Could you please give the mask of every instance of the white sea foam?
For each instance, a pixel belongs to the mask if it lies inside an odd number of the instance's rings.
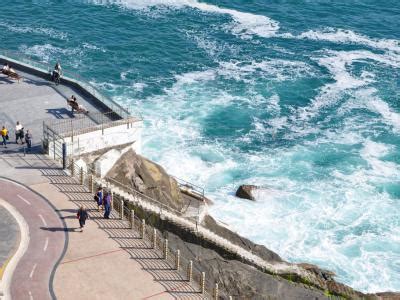
[[[228,15],[233,19],[233,23],[231,29],[234,34],[239,35],[246,38],[252,35],[257,35],[263,37],[269,37],[274,36],[279,29],[279,23],[276,21],[271,19],[266,16],[243,12],[238,11],[233,9],[229,9],[206,3],[195,0],[116,0],[94,0],[90,3],[101,4],[116,4],[131,9],[139,10],[142,9],[146,9],[150,7],[163,7],[182,8],[187,7],[200,10],[201,12],[214,13]]]
[[[348,90],[354,90],[363,87],[363,88],[375,82],[375,77],[373,73],[364,71],[360,76],[355,75],[351,70],[353,63],[358,62],[368,63],[371,61],[394,68],[400,68],[400,56],[394,55],[390,53],[378,54],[365,50],[356,50],[354,51],[325,51],[322,57],[315,58],[318,64],[328,69],[332,75],[335,82],[324,85],[317,96],[312,100],[309,106],[301,108],[298,111],[301,120],[306,120],[318,114],[322,109],[333,105],[342,99],[343,94]],[[388,111],[380,110],[388,117],[393,120],[396,116],[394,115],[389,115]]]
[[[344,43],[351,44],[364,45],[373,48],[385,50],[389,50],[393,51],[400,52],[400,41],[392,39],[377,39],[371,38],[361,34],[356,33],[350,30],[332,28],[330,27],[324,30],[320,31],[314,30],[310,30],[301,34],[297,36],[289,35],[289,37],[294,37],[300,39],[320,40],[324,41],[328,41],[338,43]]]
[[[24,53],[28,55],[40,57],[42,61],[48,62],[53,61],[57,56],[61,54],[64,55],[68,55],[69,57],[73,57],[75,58],[83,54],[82,49],[78,48],[69,48],[65,49],[51,45],[52,44],[45,44],[41,45],[36,45],[29,47],[25,45],[21,46],[20,50]]]
[[[6,28],[8,30],[12,32],[19,33],[29,33],[45,35],[50,37],[62,40],[68,40],[68,34],[63,32],[58,31],[51,28],[41,27],[33,27],[21,26],[16,24],[3,22],[0,22],[0,27]]]

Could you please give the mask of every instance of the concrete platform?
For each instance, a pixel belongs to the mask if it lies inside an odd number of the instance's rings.
[[[84,96],[77,89],[61,84],[56,86],[54,83],[44,79],[21,71],[17,69],[15,70],[24,78],[19,83],[6,77],[6,76],[0,73],[0,126],[6,126],[10,133],[10,142],[15,144],[15,127],[17,120],[24,126],[25,132],[29,129],[33,136],[33,144],[41,144],[43,125],[43,120],[73,119],[81,114],[72,114],[70,107],[67,104],[66,99],[73,95],[77,97],[78,103],[84,106],[89,112],[88,116],[94,126],[98,123],[96,120],[95,115],[106,112],[100,109],[98,105]],[[18,149],[21,147],[11,147],[11,149]]]

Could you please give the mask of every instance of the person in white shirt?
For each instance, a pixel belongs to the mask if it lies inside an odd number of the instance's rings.
[[[16,142],[18,145],[18,139],[20,139],[22,144],[24,144],[24,142],[23,137],[24,139],[23,127],[20,123],[18,120],[15,128]]]
[[[2,73],[7,74],[9,72],[10,68],[9,64],[7,63],[3,66],[2,71]]]

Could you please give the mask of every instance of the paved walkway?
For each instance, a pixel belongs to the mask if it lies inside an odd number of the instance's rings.
[[[0,204],[0,281],[1,281],[4,270],[10,258],[14,253],[19,243],[19,233],[20,235],[19,228],[17,222],[13,216]]]
[[[0,178],[0,183],[1,197],[15,208],[22,216],[28,224],[29,232],[29,242],[28,247],[22,258],[18,262],[18,264],[12,275],[12,279],[10,292],[13,299],[51,299],[53,293],[52,288],[49,283],[57,262],[61,257],[64,250],[66,238],[64,224],[55,211],[43,197],[18,184]]]
[[[193,299],[199,299],[204,298],[197,292],[199,288],[194,288],[186,282],[184,277],[172,269],[170,265],[161,258],[161,254],[149,248],[149,243],[139,238],[137,233],[130,229],[127,221],[118,220],[115,216],[110,220],[104,220],[96,209],[91,195],[68,176],[50,159],[39,154],[6,153],[0,153],[0,168],[3,176],[20,182],[50,201],[66,224],[65,232],[62,224],[44,226],[42,223],[38,230],[42,240],[39,249],[43,249],[47,233],[51,236],[67,232],[68,240],[68,247],[65,254],[56,270],[53,282],[54,293],[58,299],[172,299],[176,298]],[[76,216],[77,207],[82,204],[88,207],[91,219],[87,222],[84,232],[77,231],[78,223]],[[26,194],[24,198],[32,203],[32,197]],[[16,277],[14,281],[18,284],[22,279]],[[22,200],[19,205],[30,206]],[[29,267],[33,268],[32,261]]]
[[[15,137],[12,130],[17,120],[33,132],[34,143],[39,145],[42,132],[42,120],[46,118],[73,118],[66,107],[65,98],[74,93],[91,112],[96,112],[96,107],[73,90],[61,85],[57,87],[45,80],[27,74],[21,73],[25,78],[21,83],[16,83],[0,75],[0,126],[6,124],[11,130],[8,148],[0,147],[0,176],[25,185],[27,189],[6,181],[1,181],[2,198],[15,207],[28,224],[31,237],[27,251],[20,261],[12,277],[11,292],[15,299],[26,299],[33,300],[50,298],[52,289],[57,299],[172,299],[176,298],[195,299],[203,298],[198,292],[198,287],[194,288],[188,284],[184,277],[172,268],[170,264],[161,258],[161,253],[149,248],[149,243],[138,237],[138,233],[128,228],[128,222],[116,219],[105,220],[95,208],[93,196],[68,176],[50,159],[39,153],[40,147],[35,147],[30,153],[24,154],[23,146],[15,144]],[[87,223],[84,232],[77,231],[78,223],[76,217],[77,207],[84,204],[89,210],[90,219]],[[61,252],[67,244],[66,253]]]

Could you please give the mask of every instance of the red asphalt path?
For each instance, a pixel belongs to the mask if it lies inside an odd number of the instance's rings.
[[[17,299],[42,300],[55,298],[52,288],[53,279],[56,266],[63,255],[66,247],[67,239],[67,233],[64,223],[51,205],[42,197],[29,189],[8,180],[0,179],[1,198],[16,208],[23,217],[28,225],[30,238],[27,250],[18,263],[12,277],[10,290],[12,299]]]

